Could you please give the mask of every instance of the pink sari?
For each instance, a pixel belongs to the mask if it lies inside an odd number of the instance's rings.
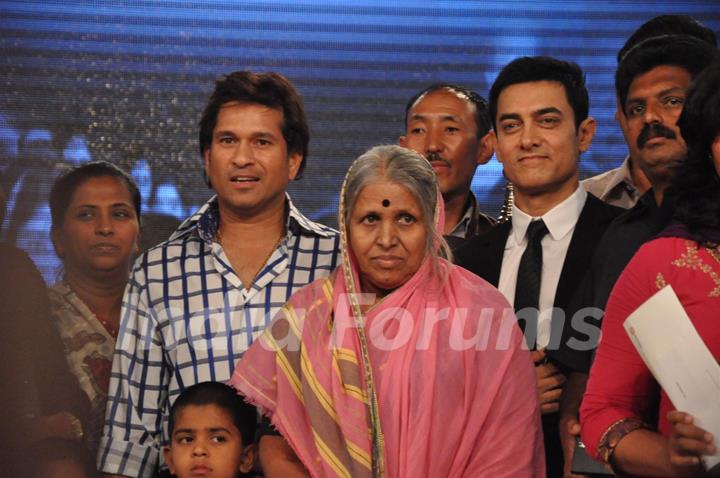
[[[316,281],[295,294],[239,362],[230,383],[269,417],[313,477],[545,477],[544,454],[535,381],[535,372],[510,305],[497,290],[475,275],[442,259],[427,259],[411,279],[362,314],[357,302],[359,282],[347,244],[345,227],[341,224],[344,264],[329,278]]]

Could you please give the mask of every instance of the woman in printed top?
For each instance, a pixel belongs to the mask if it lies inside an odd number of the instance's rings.
[[[86,442],[93,452],[96,448],[103,425],[110,373],[120,317],[121,301],[133,259],[138,251],[139,225],[141,197],[137,187],[130,176],[112,164],[105,162],[91,162],[69,170],[55,181],[50,196],[50,205],[52,221],[51,236],[56,253],[63,263],[62,279],[49,290],[53,318],[62,338],[68,363],[91,403],[91,416],[85,430]]]

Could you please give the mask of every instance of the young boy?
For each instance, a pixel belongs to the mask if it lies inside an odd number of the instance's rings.
[[[255,408],[245,402],[232,387],[218,382],[202,382],[188,388],[180,395],[171,408],[169,419],[169,429],[170,443],[164,450],[164,458],[171,472],[179,478],[201,477],[210,478],[236,478],[252,470],[256,454],[254,439],[257,416]]]

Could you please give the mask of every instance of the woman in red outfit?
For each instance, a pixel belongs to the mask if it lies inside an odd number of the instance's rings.
[[[640,357],[623,328],[623,321],[640,305],[668,283],[672,286],[701,337],[716,359],[720,358],[720,230],[720,64],[715,63],[702,74],[690,90],[684,111],[678,123],[688,146],[688,158],[675,173],[673,187],[676,200],[675,223],[639,250],[616,283],[608,303],[602,328],[603,337],[592,369],[581,409],[582,439],[594,456],[609,463],[619,475],[650,476],[707,476],[699,457],[705,454],[714,454],[718,443],[711,434],[694,425],[691,415],[676,411]]]

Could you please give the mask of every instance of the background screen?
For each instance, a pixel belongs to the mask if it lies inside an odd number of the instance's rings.
[[[689,13],[715,31],[720,31],[720,4],[706,0],[674,2],[519,1],[255,1],[19,1],[0,1],[0,167],[10,201],[1,236],[29,252],[49,282],[56,280],[58,263],[48,238],[50,220],[46,200],[53,178],[65,167],[92,159],[107,159],[131,171],[141,185],[145,211],[183,219],[212,195],[203,182],[196,126],[215,79],[233,70],[278,71],[291,79],[302,94],[311,125],[310,153],[304,178],[291,186],[293,200],[308,217],[334,226],[341,178],[352,159],[375,144],[396,142],[403,130],[404,103],[415,93],[435,81],[451,82],[470,87],[485,96],[500,67],[519,55],[548,55],[577,62],[586,72],[591,98],[591,114],[599,123],[593,146],[582,158],[582,177],[617,166],[626,154],[625,144],[613,117],[615,107],[613,81],[617,52],[634,28],[661,13]],[[494,160],[478,169],[472,187],[486,213],[496,216],[502,202],[503,184],[500,165]]]

